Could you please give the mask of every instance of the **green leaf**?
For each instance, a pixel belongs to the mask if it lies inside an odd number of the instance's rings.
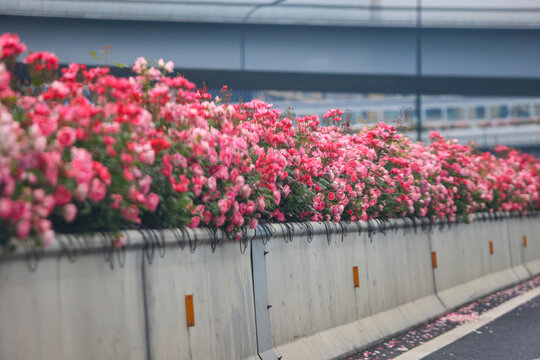
[[[38,76],[33,77],[32,80],[32,85],[37,86],[39,86],[43,84],[43,80],[41,76],[38,75]]]

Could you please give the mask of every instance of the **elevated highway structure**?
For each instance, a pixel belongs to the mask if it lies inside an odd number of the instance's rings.
[[[80,62],[96,65],[119,63],[131,64],[137,56],[174,60],[178,70],[201,85],[218,88],[225,84],[238,89],[272,89],[394,93],[510,95],[540,95],[540,6],[534,0],[506,1],[453,1],[444,6],[437,0],[424,0],[418,9],[416,0],[334,0],[282,0],[274,1],[252,0],[207,0],[203,1],[169,0],[138,1],[134,0],[103,1],[91,0],[68,1],[54,0],[3,0],[0,4],[0,30],[19,33],[31,49],[44,49],[55,51],[63,62]],[[107,59],[92,59],[88,50],[98,51],[105,45],[111,45]]]

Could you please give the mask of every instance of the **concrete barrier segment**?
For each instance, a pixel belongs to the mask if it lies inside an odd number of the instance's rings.
[[[228,241],[226,234],[205,229],[127,231],[127,244],[119,249],[112,247],[108,235],[83,236],[61,235],[52,247],[38,252],[39,268],[34,273],[27,270],[28,251],[0,254],[0,358],[64,359],[117,358],[147,359],[192,358],[278,359],[328,359],[340,357],[434,317],[445,311],[490,292],[540,273],[540,223],[537,217],[518,217],[514,214],[475,215],[473,224],[405,219],[351,223],[315,223],[265,224],[247,232],[241,242]],[[249,255],[254,242],[262,254],[265,264],[259,268],[267,277],[254,277],[256,260]],[[266,312],[256,312],[255,286],[267,290]],[[187,327],[185,295],[193,295],[194,326]],[[267,314],[269,327],[263,337],[261,314]],[[358,267],[358,287],[354,286],[352,267]],[[432,268],[432,251],[437,253],[437,269]],[[527,235],[528,245],[523,248],[522,235]],[[33,333],[33,344],[23,341]],[[489,253],[489,241],[493,242],[494,254]]]

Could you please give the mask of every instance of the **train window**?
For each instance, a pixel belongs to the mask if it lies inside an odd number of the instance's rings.
[[[447,119],[450,120],[459,120],[464,118],[464,109],[462,108],[454,107],[450,107],[446,109]]]
[[[377,112],[375,111],[361,111],[360,113],[360,117],[361,117],[359,121],[363,123],[377,122]]]
[[[442,110],[439,108],[429,108],[431,109],[426,109],[426,119],[429,120],[441,120],[442,118]]]
[[[356,113],[351,111],[350,109],[346,109],[344,112],[343,116],[342,116],[344,121],[346,121],[348,120],[351,125],[354,124],[356,124],[358,122],[357,115]]]
[[[409,125],[416,123],[416,110],[411,107],[406,107],[401,111],[401,115],[400,119],[404,124]]]
[[[388,122],[397,120],[401,118],[401,112],[398,110],[388,110],[384,111],[384,121]]]
[[[486,116],[486,111],[485,107],[481,106],[477,106],[479,107],[473,107],[469,108],[468,113],[468,117],[471,119],[484,119]]]
[[[535,115],[538,117],[540,117],[540,103],[535,103],[534,107],[535,111]]]
[[[508,107],[503,105],[504,106],[491,106],[489,109],[489,114],[490,118],[504,118],[508,117],[509,114]]]
[[[529,105],[525,104],[519,104],[521,105],[516,105],[512,106],[510,112],[511,116],[516,117],[528,117],[530,116],[530,112]]]

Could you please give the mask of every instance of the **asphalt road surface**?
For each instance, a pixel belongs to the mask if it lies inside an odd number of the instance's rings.
[[[477,360],[488,359],[502,359],[507,360],[522,359],[531,360],[540,358],[540,299],[532,294],[528,298],[533,300],[526,302],[490,323],[485,322],[480,328],[449,345],[443,344],[443,348],[430,355],[421,349],[422,345],[432,343],[431,348],[437,349],[432,340],[443,341],[439,336],[443,335],[464,324],[474,323],[485,313],[502,305],[515,298],[540,288],[540,275],[524,282],[488,295],[442,316],[437,319],[419,326],[407,332],[385,340],[342,360],[389,360],[407,354],[406,358],[417,360],[423,356],[427,359],[473,359]]]
[[[460,360],[531,360],[540,358],[540,296],[539,296],[456,341],[423,358],[425,360],[443,360],[447,359]]]

